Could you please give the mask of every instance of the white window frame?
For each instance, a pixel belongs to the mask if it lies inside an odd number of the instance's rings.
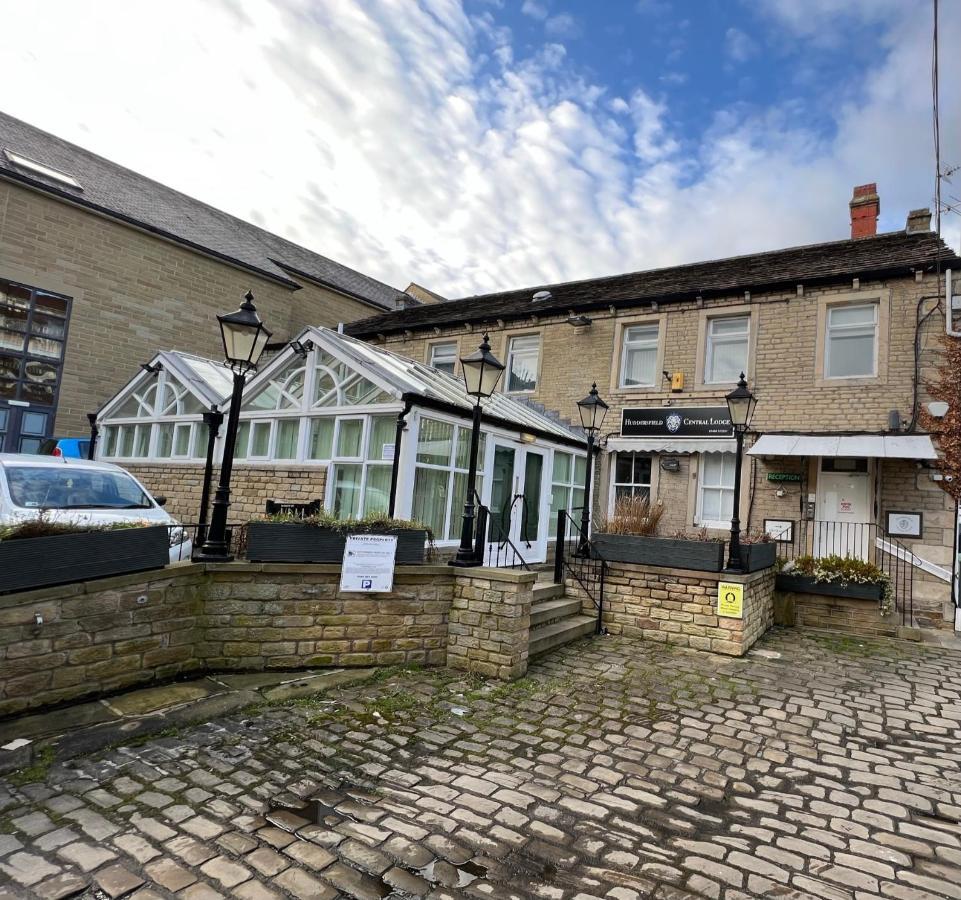
[[[716,456],[734,457],[734,466],[737,466],[736,454],[732,453],[715,454],[701,453],[699,457],[697,485],[696,492],[696,525],[711,529],[731,529],[731,519],[725,520],[705,520],[703,516],[703,493],[705,489],[729,491],[732,496],[732,505],[734,488],[733,481],[735,473],[732,468],[732,481],[730,486],[722,484],[705,484],[705,478],[706,462],[709,457]]]
[[[504,389],[505,393],[516,394],[531,394],[537,391],[540,381],[541,334],[526,334],[524,335],[515,335],[508,338],[508,347]],[[514,390],[510,388],[510,380],[515,357],[535,353],[534,378],[534,387],[529,389],[522,389]],[[536,342],[536,348],[515,349],[515,342],[521,341]]]
[[[445,365],[450,364],[450,371],[447,373],[454,376],[456,372],[458,360],[458,343],[455,341],[439,341],[429,344],[429,357],[428,361],[430,366],[446,372],[448,370],[440,368],[438,361]],[[438,352],[443,350],[444,358],[440,360],[437,359],[442,354]],[[449,361],[445,358],[449,356]]]
[[[610,486],[608,507],[610,516],[613,516],[617,499],[617,487],[632,487],[632,496],[636,495],[636,488],[645,486],[648,490],[648,498],[653,499],[655,464],[656,460],[654,456],[633,451],[619,451],[612,457],[610,468]],[[621,482],[617,480],[617,461],[620,456],[639,456],[648,458],[651,462],[651,468],[649,480],[646,484],[641,482]],[[632,461],[632,478],[634,471],[633,460]]]
[[[622,330],[620,375],[618,384],[620,388],[629,389],[657,386],[657,355],[659,347],[660,333],[660,322],[654,323],[639,323],[631,325],[625,325]],[[653,349],[654,353],[654,363],[652,371],[652,380],[647,382],[627,383],[627,365],[630,350]],[[641,330],[653,331],[653,338],[631,339],[630,334],[633,330]]]
[[[732,315],[721,315],[708,317],[706,324],[704,368],[704,384],[728,384],[735,383],[737,379],[716,380],[712,377],[714,366],[715,348],[727,345],[745,343],[744,365],[736,367],[745,373],[745,377],[749,377],[751,340],[751,313],[740,313]],[[716,322],[729,321],[736,319],[744,320],[747,326],[743,335],[714,335],[713,330]]]
[[[581,508],[574,506],[574,491],[580,491],[583,499],[584,487],[584,478],[578,479],[578,460],[585,461],[587,456],[582,453],[577,453],[573,449],[567,450],[554,449],[549,460],[550,470],[550,489],[547,499],[548,531],[547,540],[556,542],[557,529],[555,520],[551,521],[554,514],[552,509],[554,488],[560,488],[566,490],[567,499],[563,508],[567,510],[569,515],[573,515],[573,510]],[[557,481],[554,477],[556,457],[560,454],[571,457],[569,479],[565,481]]]
[[[875,302],[867,303],[847,303],[828,306],[826,310],[824,333],[824,376],[826,380],[840,381],[865,378],[876,378],[878,373],[879,325],[879,303]],[[866,373],[847,375],[831,375],[831,358],[832,334],[840,331],[841,334],[862,331],[866,332],[869,327],[873,330],[872,369],[870,373]],[[833,325],[831,321],[834,311],[851,309],[872,309],[873,323],[869,326],[865,324]]]

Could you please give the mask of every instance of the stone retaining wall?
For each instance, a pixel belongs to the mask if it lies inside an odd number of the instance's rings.
[[[187,672],[400,664],[448,665],[501,678],[517,678],[526,671],[532,576],[491,569],[457,569],[447,566],[398,566],[392,593],[372,595],[339,592],[340,566],[232,563],[221,565],[183,564],[152,572],[0,596],[0,717],[55,703],[108,693]]]
[[[775,595],[775,624],[791,627],[802,627],[826,630],[837,633],[868,637],[890,637],[914,640],[920,639],[920,633],[917,628],[901,625],[901,614],[894,610],[886,616],[882,616],[877,601],[848,598],[816,594],[777,591]]]
[[[616,562],[611,562],[605,581],[603,623],[610,633],[640,637],[733,656],[742,656],[773,623],[774,568],[743,575],[704,572]],[[744,586],[743,618],[730,618],[717,615],[718,582],[734,582]],[[575,583],[568,581],[568,590],[581,596],[585,614],[594,615],[596,611],[592,601]]]

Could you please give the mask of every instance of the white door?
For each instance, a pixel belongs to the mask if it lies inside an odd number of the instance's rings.
[[[871,511],[871,483],[868,461],[863,459],[837,459],[821,458],[818,476],[816,518],[814,525],[814,555],[820,557],[831,555],[868,559],[869,551]]]
[[[518,564],[517,554],[527,563],[545,562],[547,553],[548,517],[545,501],[544,482],[546,470],[546,451],[518,443],[495,440],[488,502],[489,514],[487,548],[485,564],[495,566],[512,566]]]

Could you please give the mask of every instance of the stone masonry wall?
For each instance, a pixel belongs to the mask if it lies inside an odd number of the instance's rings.
[[[774,568],[744,575],[702,572],[616,562],[611,562],[605,581],[603,622],[610,633],[640,637],[733,656],[742,656],[773,623]],[[744,611],[741,619],[717,616],[717,586],[720,580],[744,585]],[[568,591],[581,596],[585,614],[594,614],[593,602],[575,583],[568,581]]]
[[[461,570],[446,566],[398,566],[392,593],[372,595],[339,592],[340,565],[231,564],[206,566],[186,563],[158,571],[0,596],[0,717],[59,702],[114,692],[139,684],[194,671],[286,669],[331,666],[362,666],[413,663],[453,666],[503,679],[520,677],[526,670],[533,574],[480,568]]]
[[[304,503],[319,499],[323,502],[325,496],[326,466],[235,464],[231,481],[231,504],[228,521],[245,523],[251,519],[263,516],[267,499]],[[167,464],[129,464],[124,466],[155,495],[165,495],[168,499],[166,509],[172,516],[184,523],[195,523],[198,519],[203,479],[203,465],[192,463],[171,463]],[[214,466],[211,496],[212,503],[219,475],[219,467]]]
[[[520,678],[527,672],[531,605],[536,573],[493,569],[465,569],[455,582],[450,617],[447,665],[452,668],[508,680]]]

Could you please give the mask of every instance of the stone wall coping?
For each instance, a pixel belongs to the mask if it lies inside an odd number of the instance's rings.
[[[300,574],[339,574],[343,568],[340,564],[292,563],[254,563],[236,561],[227,563],[209,563],[203,564],[205,571],[213,572],[252,573]],[[449,565],[408,565],[395,567],[395,578],[452,575],[455,571]]]
[[[607,561],[608,570],[613,572],[622,569],[644,573],[649,573],[659,575],[669,575],[677,577],[694,578],[718,582],[723,581],[737,583],[750,584],[764,577],[773,571],[773,567],[756,571],[751,573],[714,572],[648,565],[615,561]]]
[[[479,567],[457,568],[455,572],[469,577],[502,582],[519,584],[536,582],[537,573],[532,571],[519,571],[492,567],[478,566]]]

